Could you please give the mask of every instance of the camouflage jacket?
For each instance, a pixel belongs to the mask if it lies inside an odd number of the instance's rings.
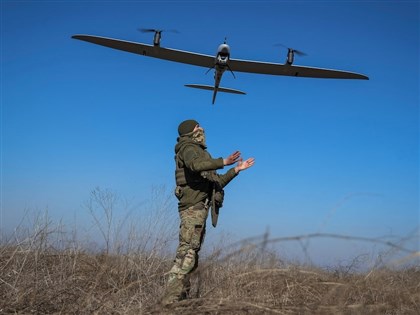
[[[223,158],[219,158],[213,159],[206,149],[206,147],[195,142],[188,136],[178,137],[178,141],[175,147],[175,157],[176,163],[180,163],[177,167],[183,167],[188,179],[186,185],[182,185],[178,205],[179,211],[184,210],[192,206],[199,204],[209,198],[214,184],[200,174],[206,171],[213,171],[224,168]],[[233,167],[224,174],[222,175],[216,174],[215,178],[222,189],[237,175]]]

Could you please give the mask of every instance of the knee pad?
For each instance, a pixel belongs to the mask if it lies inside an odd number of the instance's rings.
[[[191,249],[187,251],[187,253],[184,258],[181,266],[181,270],[180,272],[185,275],[186,274],[190,273],[194,268],[196,264],[196,254],[195,250]]]

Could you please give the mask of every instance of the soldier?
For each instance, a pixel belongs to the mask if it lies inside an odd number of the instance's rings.
[[[215,227],[217,222],[218,209],[222,206],[223,198],[223,188],[243,170],[247,169],[254,165],[254,157],[243,161],[240,152],[236,151],[226,158],[213,159],[207,151],[204,129],[194,120],[186,120],[179,125],[178,130],[179,136],[175,147],[176,177],[176,188],[175,193],[179,201],[178,206],[180,221],[179,243],[174,264],[170,271],[166,291],[162,300],[162,304],[167,305],[187,297],[190,285],[190,274],[197,268],[198,256],[204,237],[209,209],[210,205],[212,209],[212,222]],[[216,174],[216,170],[237,163],[223,175]]]

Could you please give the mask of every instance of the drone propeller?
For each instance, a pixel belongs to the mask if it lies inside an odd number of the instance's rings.
[[[159,30],[155,29],[150,29],[138,28],[137,30],[144,33],[151,32],[160,32]]]
[[[170,32],[174,33],[178,33],[180,32],[174,29],[162,30],[156,29],[152,29],[140,28],[137,30],[143,33],[147,33],[150,32],[155,33]]]
[[[282,44],[277,44],[273,46],[279,46],[284,47],[288,50],[286,62],[288,65],[292,65],[294,60],[294,56],[295,54],[299,56],[306,56],[307,54],[301,51],[294,49],[290,47],[288,47]]]
[[[154,37],[153,42],[154,46],[160,46],[161,34],[163,32],[168,32],[179,33],[178,31],[173,29],[165,30],[151,29],[139,28],[138,31],[145,33],[150,33],[148,32],[154,33]]]
[[[307,54],[303,52],[287,46],[280,43],[278,44],[273,45],[279,47],[280,46],[286,48],[290,53],[290,51],[299,56],[307,56]]]

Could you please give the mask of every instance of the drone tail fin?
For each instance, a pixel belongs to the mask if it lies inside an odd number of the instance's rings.
[[[216,87],[207,85],[191,84],[187,84],[184,86],[188,87],[201,89],[214,91],[216,89],[214,88]],[[217,91],[222,92],[245,95],[246,93],[242,91],[228,88],[220,87],[219,88],[218,86]]]
[[[187,84],[184,86],[188,87],[207,90],[213,91],[212,105],[213,104],[215,103],[216,95],[218,91],[223,92],[237,94],[242,94],[242,95],[246,94],[245,92],[233,89],[228,88],[211,86],[207,85],[191,84]]]

